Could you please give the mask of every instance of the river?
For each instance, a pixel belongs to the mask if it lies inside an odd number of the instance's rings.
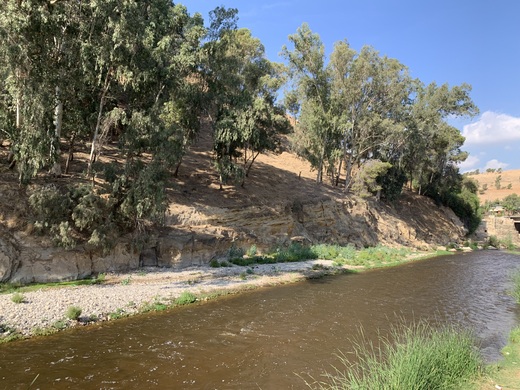
[[[419,261],[392,268],[374,270],[364,273],[322,278],[285,286],[267,288],[162,313],[155,313],[0,346],[0,389],[143,389],[306,389],[305,380],[318,379],[324,371],[331,371],[331,365],[338,365],[337,353],[350,354],[362,328],[365,337],[375,340],[379,332],[385,334],[395,323],[425,320],[436,326],[449,323],[473,330],[485,359],[490,362],[500,359],[500,350],[505,344],[509,330],[520,321],[520,310],[506,291],[511,287],[510,274],[520,268],[520,256],[497,251],[482,251]]]

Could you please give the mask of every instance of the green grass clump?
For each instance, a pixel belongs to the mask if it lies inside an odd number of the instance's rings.
[[[155,300],[152,302],[148,302],[143,304],[140,310],[140,312],[144,313],[149,312],[155,312],[164,311],[168,309],[168,305],[159,301],[160,300]]]
[[[509,342],[514,343],[520,343],[520,326],[519,326],[512,329],[509,335]]]
[[[515,299],[516,303],[520,304],[520,270],[516,270],[512,275],[512,280],[513,286],[511,292],[511,296]]]
[[[190,292],[185,291],[183,292],[182,292],[180,296],[175,300],[175,304],[180,305],[185,305],[189,304],[194,303],[197,299],[196,295]]]
[[[0,324],[0,344],[9,342],[22,339],[25,337],[18,331],[16,329],[4,324]]]
[[[66,318],[67,318],[71,320],[78,320],[82,312],[82,309],[76,306],[71,306],[67,308],[66,314]]]
[[[401,326],[394,329],[391,339],[382,339],[378,348],[369,343],[358,344],[356,354],[359,362],[352,366],[343,358],[343,362],[347,368],[346,372],[337,371],[335,375],[328,374],[331,383],[323,383],[319,385],[319,389],[364,389],[369,390],[436,389],[456,389],[472,381],[480,375],[482,366],[482,360],[474,345],[474,339],[469,333],[451,328],[436,330],[424,323],[411,326]]]
[[[24,295],[18,292],[15,292],[11,297],[11,301],[14,303],[19,304],[24,302],[25,300],[25,299]]]

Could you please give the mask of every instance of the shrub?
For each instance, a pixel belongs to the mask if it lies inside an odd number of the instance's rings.
[[[291,243],[290,247],[284,248],[278,248],[273,257],[275,262],[292,262],[306,260],[317,259],[317,256],[311,248],[297,243]]]
[[[193,303],[197,300],[197,298],[194,294],[190,292],[185,291],[180,294],[180,295],[175,301],[176,304],[181,305],[185,305]]]
[[[53,185],[50,185],[39,188],[32,193],[29,198],[29,204],[34,214],[35,220],[45,227],[50,227],[59,224],[64,221],[66,221],[70,212],[70,202],[67,196],[63,194]]]
[[[257,253],[257,249],[256,245],[253,244],[246,252],[247,256],[252,257],[254,257]]]
[[[228,252],[228,257],[231,261],[232,260],[243,258],[243,257],[245,253],[243,249],[239,247],[237,247],[233,245],[234,246],[231,246]]]
[[[488,240],[487,245],[490,246],[497,248],[500,246],[500,242],[499,240],[496,236],[492,235],[488,237]]]
[[[318,259],[329,260],[343,261],[345,262],[353,259],[356,254],[356,248],[352,245],[343,246],[335,245],[320,244],[318,245],[314,245],[311,249]]]
[[[82,312],[82,309],[76,306],[69,306],[66,312],[66,318],[67,318],[71,320],[78,320]]]

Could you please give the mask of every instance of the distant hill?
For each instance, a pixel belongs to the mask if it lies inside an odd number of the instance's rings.
[[[507,196],[514,193],[520,195],[520,170],[507,170],[499,172],[485,172],[477,174],[473,173],[467,175],[476,180],[479,185],[479,197],[482,205],[487,201],[493,202],[497,200],[502,200]],[[496,187],[497,179],[499,179],[499,188]]]

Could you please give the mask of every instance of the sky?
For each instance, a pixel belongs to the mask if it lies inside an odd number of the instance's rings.
[[[272,61],[283,62],[280,52],[283,45],[289,45],[288,36],[306,21],[314,33],[319,34],[329,56],[332,51],[334,43],[346,39],[357,52],[365,45],[371,46],[384,55],[398,60],[408,67],[412,77],[420,79],[425,85],[435,81],[439,85],[447,83],[451,86],[467,83],[472,86],[471,97],[481,112],[474,118],[450,118],[449,123],[460,130],[467,139],[462,149],[469,152],[469,158],[459,166],[462,172],[478,169],[482,172],[488,168],[520,169],[520,0],[512,0],[285,0],[257,1],[235,0],[181,0],[191,15],[198,11],[207,22],[211,10],[218,6],[239,9],[239,26],[250,29],[253,36],[259,38],[265,47],[267,58]]]

